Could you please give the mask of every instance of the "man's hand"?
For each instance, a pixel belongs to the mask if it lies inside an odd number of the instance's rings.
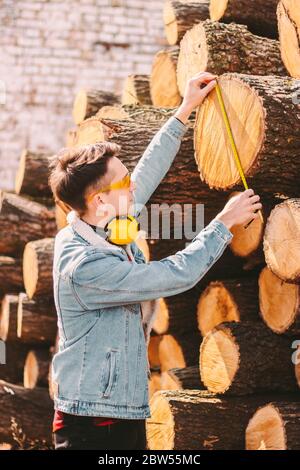
[[[259,202],[260,196],[254,194],[254,192],[251,188],[242,193],[229,199],[223,209],[215,218],[215,219],[223,222],[229,230],[233,225],[240,225],[250,221],[251,219],[255,219],[259,217],[259,214],[254,211],[261,209],[263,205]]]
[[[185,89],[184,98],[182,103],[175,114],[175,118],[176,117],[186,124],[190,115],[192,111],[202,103],[204,99],[207,95],[216,85],[216,80],[214,79],[218,76],[205,72],[200,72],[188,81]]]

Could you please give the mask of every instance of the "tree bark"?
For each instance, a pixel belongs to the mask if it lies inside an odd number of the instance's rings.
[[[1,226],[0,235],[0,252],[3,254],[13,255],[17,257],[21,255],[26,243],[32,240],[49,236],[54,236],[57,230],[53,211],[38,203],[30,201],[20,196],[10,193],[1,192],[0,215],[0,222]]]
[[[52,446],[51,426],[49,424],[53,416],[53,405],[48,395],[48,391],[44,389],[29,390],[19,386],[0,380],[0,403],[1,407],[0,430],[0,441],[11,445],[13,449],[23,450],[49,448]],[[12,437],[15,432],[16,438]]]
[[[196,0],[192,1],[170,0],[166,0],[164,5],[163,14],[165,33],[167,40],[170,45],[174,45],[179,44],[185,33],[196,24],[209,18],[209,0]]]
[[[51,154],[37,152],[33,152],[28,150],[24,150],[21,155],[17,174],[15,180],[15,188],[16,194],[27,195],[36,198],[40,198],[42,197],[52,199],[52,192],[48,183],[49,171],[48,165],[49,165]]]
[[[300,85],[294,79],[267,76],[263,77],[238,74],[225,74],[220,78],[219,82],[243,169],[247,179],[249,187],[254,188],[257,193],[261,195],[275,196],[279,194],[285,196],[297,197],[300,193],[300,187],[298,183],[300,135],[299,130],[299,108],[293,101],[293,90],[300,89]],[[220,112],[216,93],[214,89],[198,110],[195,128],[195,156],[202,179],[207,182],[210,187],[221,189],[228,189],[241,183],[240,176],[232,155],[231,148]],[[268,177],[271,171],[272,177]]]
[[[270,397],[266,396],[233,397],[219,397],[206,391],[190,390],[178,390],[174,391],[162,391],[154,395],[150,401],[151,417],[147,421],[147,437],[149,450],[245,450],[245,429],[251,416],[258,406],[262,406],[270,401]]]
[[[244,24],[248,26],[250,31],[256,34],[273,38],[278,38],[276,11],[278,0],[257,0],[254,2],[250,2],[246,0],[210,0],[210,18],[214,21],[220,21],[223,23],[229,23],[234,22],[240,24]]]
[[[22,263],[21,258],[15,258],[7,256],[0,256],[0,292],[3,293],[8,292],[12,293],[16,293],[24,288],[23,284]]]
[[[232,322],[221,324],[205,336],[200,348],[200,367],[201,379],[210,392],[223,394],[240,395],[255,393],[261,393],[270,391],[285,392],[293,392],[298,390],[294,368],[291,358],[291,343],[289,338],[275,335],[266,327],[258,322],[246,322],[240,323]]]
[[[177,80],[178,86],[181,96],[183,96],[188,80],[201,71],[206,71],[215,74],[220,75],[227,72],[236,72],[244,74],[263,75],[272,75],[285,76],[287,73],[281,58],[279,43],[278,41],[254,35],[250,33],[246,26],[238,24],[224,24],[207,20],[199,24],[194,25],[185,35],[180,44],[180,50],[177,67]]]
[[[53,279],[52,275],[54,250],[54,238],[44,238],[27,243],[24,250],[23,261],[23,268],[24,284],[26,293],[30,299],[43,295],[44,296],[53,298]]]
[[[54,303],[52,298],[37,297],[37,300],[31,300],[23,293],[19,294],[18,315],[18,320],[17,331],[18,337],[23,344],[54,344],[57,331],[57,318]]]
[[[196,365],[183,368],[173,368],[161,374],[161,390],[176,390],[189,389],[200,390],[205,389],[204,385],[201,380],[199,370],[199,365]]]
[[[88,90],[80,90],[77,94],[74,101],[73,108],[73,117],[75,124],[79,124],[86,119],[96,114],[99,109],[104,106],[108,105],[112,105],[120,103],[120,97],[114,93],[106,91],[94,89],[90,89]]]
[[[150,79],[149,75],[130,75],[125,82],[121,101],[122,105],[151,105],[152,103],[150,92],[150,86],[149,79]]]

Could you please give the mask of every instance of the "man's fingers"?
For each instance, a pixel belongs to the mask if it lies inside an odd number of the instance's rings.
[[[260,196],[258,195],[253,195],[255,196],[251,196],[249,199],[251,203],[254,203],[259,201],[260,200]]]
[[[210,81],[202,90],[205,97],[216,85],[216,82],[217,81],[214,80]]]
[[[253,210],[253,211],[262,209],[262,204],[260,203],[256,203],[251,206],[251,210]]]
[[[254,194],[254,190],[252,189],[249,189],[245,190],[243,194],[247,197],[253,196]]]
[[[201,72],[192,77],[193,81],[194,79],[197,83],[200,82],[207,82],[211,80],[213,80],[218,76],[207,72]]]

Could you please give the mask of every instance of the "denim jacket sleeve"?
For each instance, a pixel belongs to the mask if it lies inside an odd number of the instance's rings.
[[[169,169],[180,147],[182,136],[187,132],[188,127],[175,117],[171,116],[155,135],[149,144],[136,166],[132,174],[132,180],[136,182],[136,188],[133,193],[134,201],[132,215],[137,216],[138,215]]]
[[[75,296],[82,306],[88,310],[138,302],[175,295],[192,288],[206,273],[210,268],[220,257],[231,240],[233,235],[221,221],[214,219],[192,241],[185,249],[158,261],[152,261],[146,264],[133,263],[128,260],[123,260],[117,256],[105,254],[98,248],[78,262],[73,271],[71,280]]]

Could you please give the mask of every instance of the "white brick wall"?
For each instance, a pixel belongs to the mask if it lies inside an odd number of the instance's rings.
[[[3,0],[0,4],[0,76],[1,83],[0,120],[0,188],[10,190],[14,188],[14,178],[22,148],[41,149],[56,152],[65,142],[65,134],[67,129],[73,126],[71,114],[74,95],[82,87],[96,87],[121,93],[124,80],[130,73],[150,73],[154,53],[166,45],[163,32],[162,10],[163,0]],[[3,86],[5,90],[5,101],[3,94]]]

